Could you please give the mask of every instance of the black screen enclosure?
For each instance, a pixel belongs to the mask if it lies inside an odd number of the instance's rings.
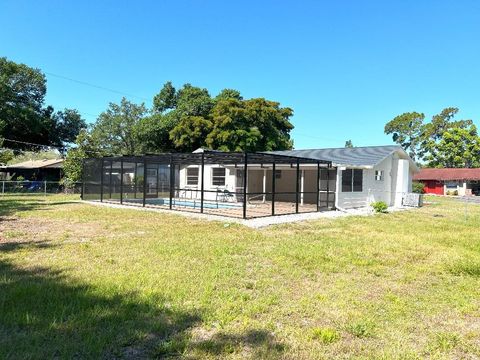
[[[335,191],[334,187],[336,170],[329,161],[266,153],[225,152],[206,150],[201,152],[187,153],[172,153],[136,156],[122,156],[85,159],[83,165],[83,184],[82,199],[87,200],[135,206],[194,212],[247,219],[258,217],[333,210],[335,201]]]

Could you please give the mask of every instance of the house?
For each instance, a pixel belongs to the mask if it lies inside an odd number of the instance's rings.
[[[320,202],[326,202],[326,194],[328,188],[330,198],[328,207],[346,209],[364,207],[375,201],[384,201],[390,206],[401,206],[404,194],[412,191],[412,177],[418,170],[415,163],[401,147],[394,146],[380,146],[300,150],[275,151],[268,153],[280,155],[326,161],[330,161],[333,167],[328,170],[324,169],[320,171]],[[243,186],[243,170],[232,166],[223,166],[219,164],[205,166],[204,174],[206,181],[205,190],[211,191],[206,195],[206,199],[212,199],[217,196],[218,190],[226,190],[232,193],[237,193]],[[249,166],[247,192],[255,194],[264,201],[269,201],[272,190],[272,168],[267,164],[253,164]],[[292,201],[292,194],[296,189],[296,168],[288,164],[276,166],[275,172],[276,184],[276,201]],[[315,164],[301,164],[300,169],[300,205],[316,203],[316,185],[317,173]],[[194,190],[190,196],[195,197],[199,188],[199,167],[195,165],[181,167],[179,180],[181,188]]]
[[[423,168],[414,176],[414,180],[421,182],[425,185],[425,192],[431,194],[443,195],[454,194],[462,196],[469,195],[475,195],[480,196],[480,168]]]
[[[0,166],[0,174],[2,174],[3,178],[11,178],[14,180],[22,176],[25,180],[48,181],[59,181],[62,176],[63,159],[44,159],[42,160],[31,160],[10,165]]]
[[[200,149],[192,153],[182,153],[136,156],[123,156],[87,159],[84,164],[83,199],[148,207],[167,207],[174,210],[191,211],[243,218],[365,207],[376,201],[384,201],[390,206],[402,206],[405,195],[412,191],[412,176],[419,170],[414,162],[400,146],[374,146],[368,147],[296,150],[250,153],[224,152]]]

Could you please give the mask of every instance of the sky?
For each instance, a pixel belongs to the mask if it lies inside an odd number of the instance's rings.
[[[385,123],[402,113],[412,111],[423,112],[429,118],[449,106],[461,108],[458,118],[471,119],[480,126],[480,1],[407,0],[321,1],[209,1],[205,0],[147,1],[0,0],[0,56],[41,69],[48,77],[46,103],[58,109],[75,107],[89,123],[112,102],[119,102],[122,97],[151,106],[152,99],[166,81],[172,81],[177,88],[186,83],[207,88],[213,97],[223,88],[237,88],[245,98],[263,97],[294,109],[292,136],[296,149],[309,148],[342,147],[350,138],[355,146],[385,145],[392,143],[391,136],[382,133]]]

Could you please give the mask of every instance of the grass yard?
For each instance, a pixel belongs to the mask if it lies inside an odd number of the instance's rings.
[[[218,222],[205,222],[180,216],[93,206],[76,202],[74,196],[4,196],[0,201],[0,358],[38,359],[55,358],[159,358],[173,356],[192,358],[281,358],[298,359],[321,358],[407,359],[424,358],[480,358],[480,205],[469,204],[467,220],[462,203],[447,199],[435,199],[435,203],[419,210],[367,217],[355,217],[285,225],[259,230]]]

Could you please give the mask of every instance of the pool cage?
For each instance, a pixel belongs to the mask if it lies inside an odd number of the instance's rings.
[[[328,161],[266,153],[221,152],[204,150],[203,152],[94,158],[86,159],[83,165],[83,184],[82,199],[109,203],[211,214],[245,219],[250,218],[330,210],[334,208],[335,193],[332,189],[332,163]]]

